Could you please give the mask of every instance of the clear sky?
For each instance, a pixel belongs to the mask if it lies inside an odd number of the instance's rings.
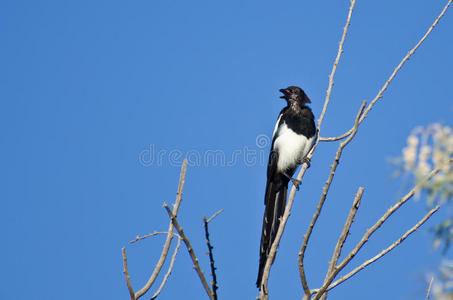
[[[174,201],[182,157],[189,155],[194,159],[189,169],[179,218],[202,263],[205,273],[209,274],[201,219],[224,207],[225,211],[210,225],[218,273],[220,299],[254,299],[264,195],[266,164],[259,155],[267,156],[269,145],[256,143],[257,136],[271,134],[278,113],[284,104],[277,90],[290,85],[301,85],[310,97],[314,114],[319,117],[331,69],[350,1],[94,1],[0,1],[0,46],[1,202],[0,219],[2,270],[0,277],[0,299],[127,299],[128,294],[122,273],[121,247],[136,236],[168,228],[168,218],[161,204]],[[313,289],[321,284],[336,240],[358,186],[365,186],[365,194],[346,251],[406,189],[393,179],[390,158],[398,156],[412,127],[439,121],[451,125],[453,109],[452,73],[453,65],[453,11],[449,11],[424,45],[415,53],[369,116],[345,153],[307,253],[308,280]],[[432,23],[446,1],[358,0],[322,132],[324,136],[338,135],[348,129],[362,100],[374,97],[395,66]],[[423,299],[426,272],[441,261],[440,253],[432,250],[429,228],[442,218],[443,211],[386,257],[330,293],[330,299]],[[300,299],[302,292],[297,269],[297,254],[336,149],[336,144],[320,144],[299,192],[270,277],[271,299]],[[353,261],[354,266],[374,255],[418,221],[426,212],[423,201],[411,201],[388,221]],[[161,299],[207,299],[183,247]],[[147,280],[160,252],[164,239],[160,237],[127,247],[133,286],[137,289]],[[215,151],[226,156],[225,165],[203,160]]]

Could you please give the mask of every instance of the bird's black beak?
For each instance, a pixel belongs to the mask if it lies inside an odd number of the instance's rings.
[[[280,97],[280,98],[285,99],[289,96],[289,92],[285,89],[280,89],[279,91],[285,95],[281,96]]]

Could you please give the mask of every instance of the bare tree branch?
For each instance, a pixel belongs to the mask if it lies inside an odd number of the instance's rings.
[[[334,137],[319,137],[318,141],[326,141],[328,142],[341,140],[345,138],[350,135],[351,131],[352,133],[352,127],[350,130],[342,135]]]
[[[213,215],[211,218],[207,219],[204,216],[203,218],[205,233],[206,240],[210,262],[211,271],[212,279],[212,299],[217,300],[217,292],[218,287],[217,283],[216,272],[215,273],[216,268],[214,262],[213,252],[212,251],[213,247],[210,242],[208,226],[208,223],[211,221],[224,210],[222,209]]]
[[[166,231],[162,232],[158,232],[156,231],[154,232],[141,237],[137,235],[135,239],[130,241],[128,244],[132,244],[144,239],[158,235],[164,234],[167,235],[170,233]],[[179,235],[175,233],[172,233],[172,235],[179,238]]]
[[[433,23],[429,28],[425,34],[417,43],[407,54],[393,71],[392,73],[378,93],[365,110],[363,115],[360,120],[360,124],[367,116],[368,112],[372,109],[374,105],[379,99],[383,97],[383,94],[386,90],[392,81],[396,76],[398,72],[402,67],[409,59],[426,39],[436,26],[447,10],[453,1],[453,0],[449,0],[441,12],[437,17]],[[351,130],[339,137],[345,137],[343,136],[348,135],[353,131]]]
[[[324,185],[322,194],[320,200],[318,204],[317,209],[313,216],[310,224],[304,237],[302,245],[299,254],[298,262],[299,266],[299,271],[302,284],[303,285],[305,294],[312,294],[308,288],[307,290],[308,285],[304,268],[304,257],[307,246],[312,232],[315,225],[320,214],[325,201],[338,165],[344,148],[345,148],[354,137],[358,129],[360,116],[361,116],[366,105],[366,101],[364,101],[361,106],[356,116],[354,124],[353,131],[349,137],[343,142],[339,145],[333,164],[332,164],[330,173],[325,185]]]
[[[211,222],[211,221],[221,213],[225,210],[223,209],[220,210],[213,215],[208,219],[207,218],[207,223]]]
[[[341,251],[343,247],[347,237],[349,235],[349,231],[355,217],[355,215],[359,207],[362,196],[364,189],[363,187],[360,187],[356,195],[348,216],[344,225],[341,233],[334,250],[331,261],[329,263],[329,268],[327,273],[326,278],[335,270],[337,262],[341,254]],[[327,290],[321,299],[326,299],[327,295]]]
[[[414,232],[430,218],[439,208],[439,206],[437,206],[431,210],[415,225],[402,236],[392,244],[374,257],[364,262],[363,264],[356,268],[346,275],[342,276],[341,278],[330,285],[327,290],[329,290],[335,287],[350,278],[363,269],[372,263],[376,261],[392,250],[401,243],[411,234]]]
[[[143,295],[149,290],[159,274],[164,264],[170,248],[171,242],[173,238],[173,223],[170,221],[167,237],[162,251],[159,259],[149,279],[143,288],[136,292],[135,297],[137,299]],[[187,167],[187,159],[184,159],[181,169],[180,177],[179,182],[175,203],[173,207],[173,215],[177,215],[182,198],[183,188],[184,188],[185,178]]]
[[[123,264],[123,272],[125,276],[126,281],[130,296],[130,300],[136,300],[136,299],[130,280],[130,276],[128,270],[127,258],[126,251],[125,247],[122,248]]]
[[[417,43],[407,54],[393,71],[392,73],[378,93],[365,110],[363,115],[360,120],[360,124],[367,117],[368,113],[373,107],[378,100],[383,97],[383,94],[396,76],[399,71],[402,67],[409,59],[421,45],[433,30],[444,15],[446,11],[449,7],[453,1],[453,0],[449,0],[441,12],[437,17],[431,26],[430,26],[425,34]],[[321,137],[318,141],[335,141],[340,140],[346,137],[351,134],[352,130],[351,128],[349,131],[339,136],[335,137]],[[323,107],[323,113],[325,110]],[[322,114],[323,118],[325,116]],[[330,81],[329,86],[330,88]]]
[[[164,203],[164,207],[166,210],[174,226],[183,240],[185,244],[191,258],[194,264],[194,266],[193,266],[197,273],[199,277],[206,292],[211,300],[214,300],[211,290],[199,265],[198,259],[195,254],[192,246],[191,245],[189,240],[184,233],[182,228],[166,203]]]
[[[366,117],[368,113],[372,108],[375,103],[380,99],[387,88],[398,72],[406,62],[415,52],[433,30],[445,13],[448,8],[451,4],[453,0],[449,0],[441,12],[429,28],[425,34],[412,49],[411,49],[394,70],[384,85],[373,100],[370,103],[360,120],[361,123]]]
[[[374,232],[397,210],[405,203],[428,181],[440,171],[443,167],[437,167],[427,176],[413,188],[403,197],[395,204],[387,210],[385,214],[369,229],[366,232],[362,238],[355,247],[340,264],[335,267],[331,274],[327,274],[322,287],[317,290],[317,294],[315,295],[314,300],[319,299],[328,289],[330,285],[337,275],[352,259],[369,239]],[[453,159],[448,161],[449,164]]]
[[[342,269],[358,252],[369,239],[374,232],[397,210],[412,197],[415,193],[417,191],[428,181],[441,170],[441,166],[435,169],[419,183],[413,188],[403,197],[395,204],[387,210],[383,216],[369,229],[366,232],[362,238],[356,246],[348,255],[338,266],[339,269]]]
[[[178,236],[178,241],[172,256],[167,272],[164,277],[158,289],[153,295],[151,298],[151,300],[153,300],[157,298],[157,297],[161,292],[168,279],[169,275],[171,274],[178,251],[181,244],[181,237]]]
[[[329,76],[329,82],[328,87],[326,92],[326,96],[322,111],[318,120],[318,130],[320,130],[322,122],[324,118],[328,104],[329,104],[332,88],[334,84],[334,78],[338,64],[340,60],[342,53],[344,52],[343,47],[345,41],[353,11],[355,6],[356,0],[351,0],[348,14],[346,22],[341,39],[339,43],[339,46],[336,58],[333,65],[332,70]]]
[[[357,192],[348,216],[335,248],[332,257],[329,268],[328,273],[331,274],[335,267],[341,254],[341,252],[353,222],[357,211],[359,207],[364,190],[364,188],[360,187]]]
[[[430,296],[430,293],[432,286],[434,278],[434,276],[432,276],[432,277],[429,284],[426,295],[425,300],[428,300]]]

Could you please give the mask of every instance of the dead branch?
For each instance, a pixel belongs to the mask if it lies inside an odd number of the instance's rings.
[[[125,247],[122,248],[123,264],[123,272],[125,276],[126,281],[130,296],[130,300],[136,300],[136,299],[130,280],[130,276],[128,270],[127,258],[126,251]]]
[[[144,239],[158,235],[164,234],[167,235],[170,233],[166,231],[164,232],[159,232],[155,231],[155,232],[148,234],[144,236],[141,236],[137,235],[135,239],[128,242],[128,244],[132,244]],[[175,233],[172,233],[172,235],[179,238],[179,235]]]
[[[169,275],[171,274],[178,251],[181,244],[181,238],[178,234],[178,241],[172,256],[167,272],[164,277],[158,289],[153,295],[151,298],[151,300],[153,300],[157,298],[157,297],[161,292],[168,279]]]
[[[328,289],[330,285],[337,275],[352,259],[369,239],[374,232],[397,210],[405,203],[428,181],[440,171],[441,171],[442,167],[438,167],[435,169],[412,189],[394,205],[388,209],[380,219],[369,229],[366,232],[362,238],[355,247],[340,264],[336,266],[330,274],[327,274],[322,287],[317,290],[317,294],[315,295],[314,300],[319,299]],[[447,162],[450,163],[453,159]],[[430,215],[426,218],[428,219]],[[420,225],[424,223],[422,222]]]
[[[341,251],[343,247],[355,217],[357,211],[359,207],[364,189],[363,187],[360,187],[354,199],[354,201],[347,218],[342,231],[335,247],[332,257],[331,261],[329,263],[329,267],[326,278],[335,270],[337,262],[341,254]],[[326,299],[327,295],[327,290],[321,299]]]
[[[324,118],[326,111],[328,105],[330,100],[332,88],[334,84],[334,78],[336,71],[338,65],[342,54],[344,52],[343,47],[345,41],[353,11],[355,6],[356,0],[351,0],[348,14],[346,22],[341,39],[339,43],[339,46],[336,58],[333,65],[331,72],[329,76],[329,82],[328,87],[326,92],[326,96],[322,111],[318,120],[318,130],[320,130],[322,122]]]
[[[319,141],[328,141],[328,142],[341,140],[345,138],[350,135],[350,132],[352,132],[352,127],[350,130],[342,135],[334,137],[319,137]]]
[[[344,149],[354,137],[358,129],[360,116],[361,116],[366,105],[366,101],[364,101],[361,106],[356,116],[353,128],[353,131],[349,137],[343,142],[339,146],[330,171],[329,176],[323,188],[323,191],[315,213],[314,214],[311,221],[306,233],[303,238],[303,242],[300,250],[298,256],[298,261],[300,278],[306,295],[311,295],[310,288],[309,290],[304,267],[304,258],[306,249],[311,235],[314,227],[320,214],[325,201],[332,182],[341,157],[342,153]]]
[[[414,232],[430,218],[439,208],[439,206],[437,206],[431,210],[415,225],[410,229],[402,236],[388,247],[382,251],[374,257],[364,262],[363,264],[356,268],[346,275],[342,276],[341,278],[330,285],[327,290],[329,290],[335,287],[350,278],[363,269],[372,263],[376,261],[381,258],[405,240],[408,236]]]
[[[210,222],[221,213],[225,210],[223,209],[220,210],[210,217],[207,221],[208,224]]]
[[[189,240],[185,234],[184,235],[183,229],[178,222],[175,216],[171,211],[167,204],[165,203],[164,202],[164,207],[166,210],[171,220],[171,221],[181,237],[185,244],[191,258],[194,264],[194,266],[193,266],[197,273],[199,277],[206,292],[211,300],[215,300],[214,299],[212,295],[213,294],[211,290],[199,265],[198,260],[191,245]]]
[[[437,17],[431,26],[430,26],[425,34],[407,54],[400,62],[395,68],[383,86],[378,93],[365,110],[363,115],[360,120],[360,124],[367,117],[368,113],[373,107],[378,100],[383,97],[383,94],[396,76],[399,71],[426,39],[430,34],[439,22],[453,1],[453,0],[449,0],[441,12]],[[339,136],[335,137],[323,137],[318,140],[320,141],[335,141],[340,140],[346,137],[351,134],[352,130],[352,129],[343,134]],[[324,114],[321,115],[324,117]],[[330,88],[330,81],[329,86]],[[323,110],[324,113],[324,107]]]
[[[165,243],[164,244],[160,257],[149,279],[143,288],[136,292],[133,299],[137,299],[144,295],[151,287],[155,281],[161,270],[164,264],[169,251],[172,240],[175,234],[173,232],[173,224],[174,223],[170,222]],[[184,159],[181,169],[176,199],[175,203],[173,207],[173,215],[177,215],[182,199],[182,195],[185,181],[185,177],[187,168],[187,159]],[[153,233],[142,238],[138,237],[133,241],[129,242],[132,243],[145,238],[160,233]]]
[[[222,209],[216,213],[211,217],[208,219],[205,218],[207,217],[203,217],[206,241],[208,249],[208,253],[210,261],[211,274],[212,278],[212,299],[217,300],[217,291],[218,287],[217,283],[216,270],[213,253],[212,251],[213,247],[211,244],[209,236],[208,223],[211,221],[224,210]]]
[[[428,300],[430,296],[430,293],[432,286],[434,278],[434,276],[432,276],[431,280],[430,280],[426,295],[425,300]]]
[[[336,265],[341,254],[341,252],[353,222],[357,211],[359,207],[364,190],[364,188],[360,187],[357,192],[346,221],[343,227],[342,233],[341,233],[334,250],[330,264],[328,274],[331,274],[335,268]]]

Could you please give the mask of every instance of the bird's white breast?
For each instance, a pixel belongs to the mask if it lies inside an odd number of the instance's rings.
[[[274,148],[279,154],[278,158],[277,167],[278,171],[285,171],[289,168],[294,167],[300,164],[301,160],[306,156],[311,149],[314,143],[315,137],[308,138],[303,135],[298,135],[292,130],[284,123],[283,123],[278,130],[278,136],[274,143]]]

